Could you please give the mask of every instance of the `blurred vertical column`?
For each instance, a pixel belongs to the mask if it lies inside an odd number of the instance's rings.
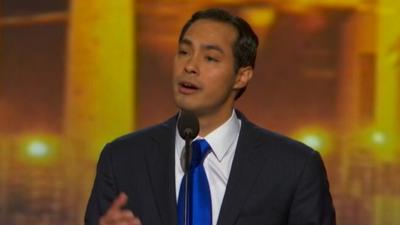
[[[74,183],[71,183],[71,207],[76,208],[78,202],[78,223],[82,223],[82,218],[85,206],[92,183],[95,170],[94,163],[98,160],[98,155],[105,142],[130,131],[135,127],[135,108],[136,104],[135,89],[135,40],[134,27],[135,23],[134,10],[134,0],[72,0],[70,4],[67,71],[65,117],[65,151],[70,153],[67,167],[71,167],[69,179]]]
[[[9,221],[6,221],[7,218],[8,200],[7,196],[8,192],[7,183],[8,185],[7,178],[6,180],[7,176],[10,172],[8,169],[9,155],[8,147],[4,138],[0,136],[0,224],[5,224]]]
[[[342,46],[341,69],[339,100],[339,113],[340,129],[346,132],[346,138],[349,138],[357,130],[369,123],[373,120],[374,108],[374,87],[375,65],[376,58],[375,53],[376,38],[374,34],[376,33],[376,16],[370,8],[374,5],[365,7],[359,6],[355,6],[346,23],[343,24]]]
[[[95,155],[88,155],[97,159],[97,153],[105,141],[132,130],[134,126],[134,80],[134,57],[133,0],[117,0],[113,1],[103,0],[90,0],[84,1],[72,0],[69,22],[67,74],[67,86],[65,116],[65,132],[69,138],[87,143],[83,151]]]
[[[376,150],[379,152],[379,157],[384,161],[377,172],[376,187],[379,191],[374,199],[374,210],[375,218],[374,225],[395,225],[400,224],[400,182],[398,178],[400,171],[399,159],[400,153],[399,139],[398,135],[400,123],[400,101],[400,28],[399,24],[400,18],[400,2],[397,0],[376,0],[379,4],[377,11],[379,18],[378,22],[377,55],[376,79],[375,124],[380,133],[376,133],[376,139],[380,145]]]
[[[9,159],[9,153],[6,145],[6,141],[3,134],[1,134],[0,137],[0,224],[5,224],[9,221],[7,221],[8,217],[7,213],[8,209],[8,200],[7,196],[8,192],[7,183],[7,175],[9,175],[8,165]],[[2,51],[1,45],[2,45],[1,41],[2,24],[0,20],[0,51]],[[2,110],[4,106],[3,107],[1,100],[2,100],[0,97],[0,110]],[[0,5],[0,16],[2,11],[1,4]],[[0,116],[2,116],[1,113],[0,111]],[[1,89],[0,91],[0,96],[1,94]],[[0,19],[1,20],[1,16]]]
[[[348,17],[346,23],[343,24],[342,37],[342,47],[340,86],[338,111],[339,119],[338,128],[340,137],[341,161],[339,168],[340,179],[337,180],[336,199],[338,222],[344,224],[362,224],[366,225],[370,224],[373,219],[371,208],[373,185],[374,181],[371,179],[363,179],[370,177],[374,166],[371,160],[372,154],[361,150],[358,141],[357,134],[362,128],[371,123],[374,119],[374,84],[376,57],[375,51],[376,41],[376,23],[377,17],[373,10],[375,6],[373,3],[366,4],[361,1],[353,6]]]
[[[395,135],[399,128],[400,124],[399,112],[400,100],[400,28],[399,24],[400,18],[400,2],[397,0],[378,0],[379,4],[379,7],[377,12],[379,16],[378,25],[377,52],[376,85],[375,120],[376,126],[386,134],[388,139],[386,150],[383,154],[390,159],[394,159],[398,153],[396,153],[394,140],[389,140],[391,137]],[[398,139],[393,137],[391,139]]]

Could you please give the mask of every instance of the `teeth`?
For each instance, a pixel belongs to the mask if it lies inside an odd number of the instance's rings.
[[[193,85],[189,83],[184,83],[181,85],[185,86],[183,87],[194,88],[194,85]]]

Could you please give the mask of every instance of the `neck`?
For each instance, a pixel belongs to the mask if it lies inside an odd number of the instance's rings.
[[[220,112],[216,114],[200,115],[198,119],[199,119],[200,130],[199,135],[202,137],[204,137],[220,126],[224,123],[231,117],[232,113],[232,109]]]

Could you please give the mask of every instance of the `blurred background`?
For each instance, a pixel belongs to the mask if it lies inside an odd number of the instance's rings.
[[[94,177],[98,155],[105,143],[121,135],[165,120],[176,113],[170,86],[171,67],[177,44],[177,38],[181,27],[195,10],[211,7],[221,7],[245,18],[254,28],[260,39],[255,76],[244,96],[237,102],[237,106],[251,120],[266,128],[288,135],[309,145],[321,153],[326,162],[339,225],[400,225],[400,29],[400,0],[154,0],[38,0],[34,1],[16,0],[0,0],[0,224],[14,225],[37,224],[79,225],[83,223],[83,215]]]

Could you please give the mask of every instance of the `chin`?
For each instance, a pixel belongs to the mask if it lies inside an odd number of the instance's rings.
[[[190,106],[192,105],[184,104],[176,103],[176,106],[180,109],[182,110],[195,112],[196,111],[196,107]]]
[[[175,99],[175,103],[177,107],[178,108],[182,110],[189,111],[190,111],[196,114],[196,112],[198,112],[199,111],[198,106],[197,106],[191,102],[186,101],[181,99]]]

